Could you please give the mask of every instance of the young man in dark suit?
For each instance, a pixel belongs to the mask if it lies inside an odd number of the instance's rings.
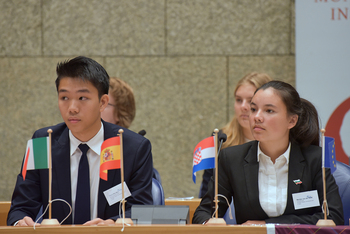
[[[116,125],[101,121],[101,113],[108,104],[109,76],[103,67],[95,61],[89,58],[80,56],[57,65],[57,73],[56,86],[58,94],[58,104],[64,123],[37,130],[34,134],[33,138],[48,136],[47,130],[52,128],[52,199],[62,199],[66,201],[72,206],[73,212],[63,224],[74,224],[95,225],[112,224],[119,216],[119,202],[115,201],[110,206],[103,192],[121,183],[120,169],[108,170],[108,181],[99,179],[100,154],[102,142],[107,139],[118,135],[119,129],[123,128],[124,172],[124,180],[132,195],[127,198],[125,217],[131,217],[131,206],[135,204],[152,204],[152,177],[153,165],[150,141],[136,133]],[[48,203],[49,192],[48,169],[41,170],[29,170],[24,181],[21,173],[18,176],[12,199],[11,208],[8,215],[7,224],[18,226],[33,226],[36,217],[41,207],[45,209]],[[89,175],[80,177],[88,177],[90,194],[78,195],[78,189],[81,183],[79,176],[80,159],[87,158]],[[52,217],[61,222],[69,213],[69,208],[64,202],[52,202]],[[78,203],[90,196],[88,205],[78,206]],[[87,152],[83,153],[82,145],[87,148]],[[47,212],[43,218],[48,217]]]

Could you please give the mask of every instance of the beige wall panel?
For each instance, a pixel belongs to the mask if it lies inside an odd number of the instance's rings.
[[[189,54],[193,55],[214,54],[246,55],[251,54],[289,54],[290,50],[290,1],[282,0],[267,0],[263,1],[249,0],[240,1],[220,0],[216,1],[208,0],[197,0],[189,1],[169,0],[167,3],[167,50],[169,54]]]
[[[0,110],[1,116],[0,127],[1,131],[0,140],[1,144],[0,151],[1,164],[0,165],[0,199],[8,201],[11,197],[15,183],[17,174],[19,173],[26,146],[27,139],[28,141],[36,129],[57,123],[61,118],[57,105],[57,97],[55,85],[55,69],[56,63],[60,60],[57,58],[52,59],[44,58],[0,58],[0,68],[1,72],[0,77],[1,84],[0,89]]]
[[[291,29],[290,35],[291,39],[291,54],[295,54],[295,0],[292,0],[291,3],[291,9],[290,7],[291,13],[291,21],[290,19]]]
[[[160,173],[166,197],[173,196],[193,196],[198,197],[199,187],[202,178],[197,176],[197,185],[192,182],[192,154],[197,142],[209,136],[215,127],[221,127],[226,121],[226,58],[220,57],[182,57],[178,58],[107,58],[106,65],[107,70],[111,76],[116,76],[127,81],[134,88],[137,108],[135,121],[131,124],[131,129],[137,132],[143,128],[147,131],[146,137],[152,142],[154,166]]]
[[[295,56],[247,56],[245,57],[229,57],[229,64],[229,100],[230,118],[232,118],[234,111],[233,104],[234,106],[234,98],[233,93],[236,85],[239,80],[246,74],[254,71],[267,73],[272,79],[282,80],[291,84],[295,87]]]
[[[104,55],[155,55],[164,54],[164,0],[130,0],[126,1],[118,0],[43,0],[43,53],[46,55],[65,55],[69,56],[73,54]]]
[[[0,56],[6,56],[41,55],[41,10],[40,6],[41,2],[40,0],[0,0]]]

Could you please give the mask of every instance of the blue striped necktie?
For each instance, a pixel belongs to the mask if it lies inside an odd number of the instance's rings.
[[[87,157],[87,151],[91,148],[86,144],[80,144],[78,148],[82,151],[82,155],[79,164],[78,175],[76,195],[75,204],[75,208],[74,213],[75,211],[74,220],[74,224],[82,224],[90,220],[90,182],[89,169],[89,165]]]

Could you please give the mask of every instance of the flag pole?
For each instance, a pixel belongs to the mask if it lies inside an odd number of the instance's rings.
[[[208,220],[207,225],[226,225],[226,221],[222,218],[218,218],[218,201],[219,203],[218,194],[218,134],[219,130],[215,128],[214,133],[214,137],[215,155],[215,180],[214,195],[215,211],[215,218],[212,218]]]
[[[328,208],[326,194],[326,188],[325,169],[325,138],[324,140],[325,129],[321,129],[321,136],[322,154],[322,172],[323,190],[323,201],[322,208],[323,206],[324,219],[319,219],[317,223],[316,222],[316,226],[336,226],[333,220],[329,219],[327,219]]]
[[[124,172],[123,153],[123,129],[121,129],[117,132],[119,132],[120,142],[120,164],[121,178],[122,196],[122,218],[118,218],[116,221],[116,224],[127,224],[132,225],[133,223],[133,221],[129,218],[125,218],[125,202],[124,185]]]
[[[52,216],[50,215],[52,214],[51,210],[52,204],[51,205],[52,197],[52,168],[51,155],[52,157],[51,152],[51,139],[52,129],[48,129],[49,137],[49,218],[50,220]]]
[[[53,131],[51,130],[53,129],[48,129],[47,131],[49,135],[49,151],[48,149],[49,156],[49,160],[48,164],[49,168],[49,209],[49,219],[44,219],[41,224],[41,225],[46,226],[53,226],[60,225],[57,219],[52,219],[51,213],[52,195],[52,148],[51,150],[52,143],[52,139],[51,135]]]

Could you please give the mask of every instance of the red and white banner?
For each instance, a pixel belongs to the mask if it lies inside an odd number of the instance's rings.
[[[344,163],[349,164],[350,149],[350,0],[296,0],[295,4],[296,26],[296,87],[301,97],[305,98],[313,103],[316,107],[319,113],[321,121],[321,127],[326,129],[325,135],[335,138],[336,154],[336,159]]]

